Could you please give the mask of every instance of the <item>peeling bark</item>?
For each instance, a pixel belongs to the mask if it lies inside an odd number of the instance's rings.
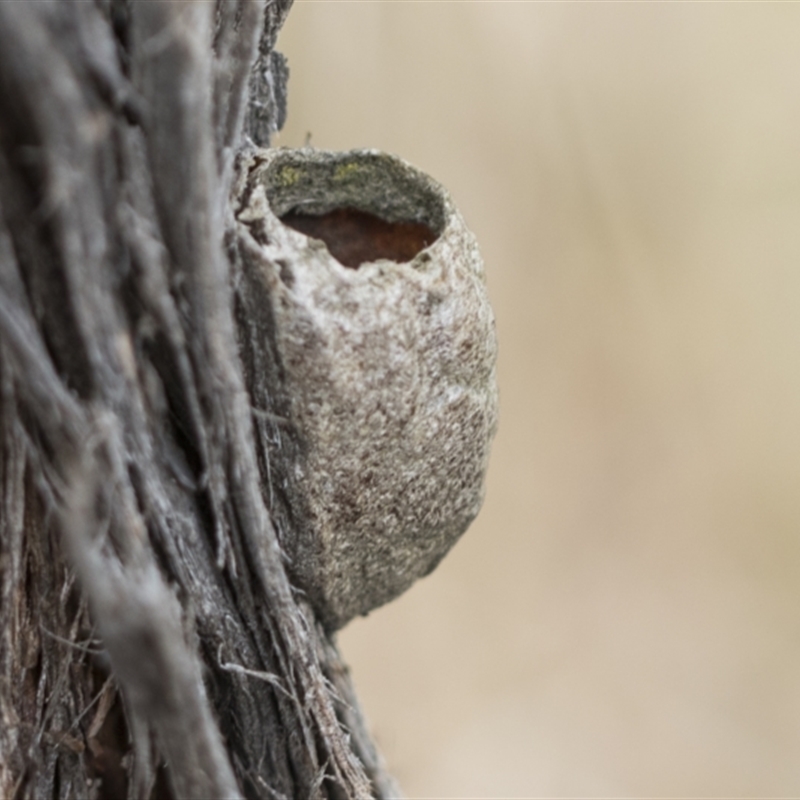
[[[254,447],[253,412],[242,372],[233,307],[238,268],[232,250],[231,186],[246,130],[261,145],[279,127],[285,104],[285,64],[272,47],[291,0],[219,0],[213,3],[110,0],[78,3],[0,3],[0,587],[0,796],[21,798],[358,797],[398,795],[368,735],[337,649],[287,579],[261,472],[267,466]]]

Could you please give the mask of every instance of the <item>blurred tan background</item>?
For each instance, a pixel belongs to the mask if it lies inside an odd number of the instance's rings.
[[[371,724],[393,772],[410,797],[637,796],[800,796],[800,89],[800,4],[404,2],[296,2],[279,41],[291,67],[288,125],[276,143],[299,147],[309,131],[314,146],[335,149],[370,146],[400,154],[447,185],[482,244],[500,339],[501,426],[492,455],[485,510],[440,568],[396,602],[349,626],[339,637]]]

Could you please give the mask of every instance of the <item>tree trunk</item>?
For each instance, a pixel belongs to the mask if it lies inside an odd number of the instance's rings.
[[[256,798],[397,796],[364,727],[348,677],[333,642],[287,578],[272,509],[264,498],[249,396],[241,364],[234,307],[240,286],[231,193],[245,136],[263,145],[282,122],[286,69],[272,45],[292,0],[218,0],[214,3],[113,0],[80,1],[0,2],[0,671],[0,796],[10,798]]]

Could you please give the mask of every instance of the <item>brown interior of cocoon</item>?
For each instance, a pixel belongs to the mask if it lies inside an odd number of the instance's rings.
[[[322,240],[332,255],[342,264],[348,267],[357,268],[364,263],[385,259],[400,262],[410,261],[422,250],[434,242],[437,237],[433,230],[424,223],[410,221],[388,222],[370,213],[354,208],[339,208],[320,215],[304,214],[293,209],[280,218],[284,224],[308,236]]]

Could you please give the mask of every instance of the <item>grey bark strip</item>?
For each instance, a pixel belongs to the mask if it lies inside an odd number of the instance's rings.
[[[216,3],[99,1],[84,3],[0,3],[0,482],[0,795],[11,797],[340,797],[395,796],[359,716],[346,701],[352,691],[333,645],[289,585],[268,507],[252,430],[253,416],[239,360],[233,301],[238,265],[230,247],[230,191],[247,117],[275,130],[278,104],[247,111],[254,62],[269,71],[275,38],[290,3],[222,0]]]

